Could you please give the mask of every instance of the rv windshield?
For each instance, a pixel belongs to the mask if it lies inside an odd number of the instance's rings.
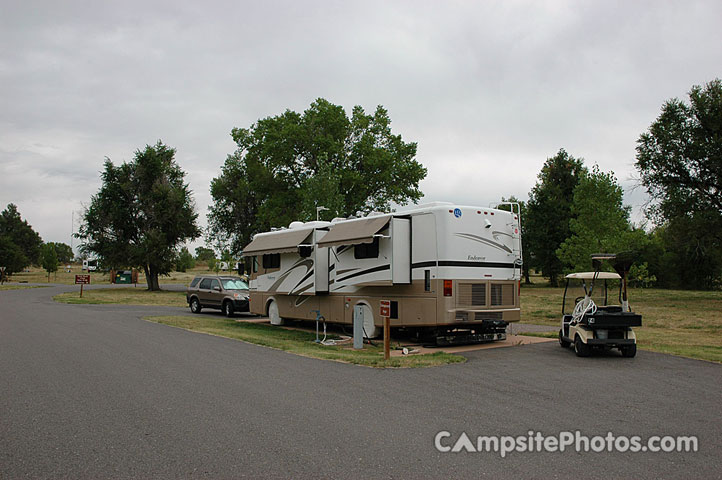
[[[247,284],[243,280],[239,279],[222,279],[222,285],[225,290],[248,290],[249,288]]]

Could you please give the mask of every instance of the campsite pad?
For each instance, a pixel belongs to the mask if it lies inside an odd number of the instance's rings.
[[[417,354],[422,354],[438,352],[455,353],[460,353],[485,349],[500,348],[548,342],[553,342],[558,341],[554,338],[547,338],[531,336],[507,334],[507,340],[479,344],[463,345],[440,347],[425,347],[418,344],[409,339],[396,339],[392,337],[392,342],[393,346],[400,345],[406,347],[410,350],[418,350]],[[312,326],[312,322],[307,322],[304,324],[280,327],[292,330],[300,330],[304,331],[315,332],[315,325]],[[237,317],[236,321],[255,323],[269,323],[268,317]],[[339,333],[336,325],[327,325],[328,332],[335,334]],[[391,356],[403,356],[402,350],[391,350]],[[374,343],[379,344],[383,344],[383,339],[374,339]],[[548,330],[549,328],[540,327],[540,330]],[[514,325],[515,330],[518,330],[517,325]]]

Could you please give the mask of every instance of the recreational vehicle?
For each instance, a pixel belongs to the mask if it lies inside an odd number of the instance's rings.
[[[95,259],[84,259],[82,262],[82,271],[89,271],[87,272],[96,271],[98,268],[98,261]]]
[[[335,219],[330,222],[294,222],[287,228],[255,235],[242,254],[248,261],[250,285],[250,312],[269,316],[271,324],[282,324],[285,319],[314,320],[320,314],[328,323],[353,324],[354,311],[363,316],[364,335],[372,339],[381,333],[380,301],[388,300],[391,327],[440,344],[478,342],[504,339],[507,323],[520,320],[519,292],[522,260],[519,209],[517,204],[507,204],[509,209],[462,206],[434,203],[399,212],[385,214],[375,213],[363,218]]]

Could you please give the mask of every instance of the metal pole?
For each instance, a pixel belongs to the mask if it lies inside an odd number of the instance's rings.
[[[389,361],[390,357],[390,321],[389,317],[384,317],[384,359]]]

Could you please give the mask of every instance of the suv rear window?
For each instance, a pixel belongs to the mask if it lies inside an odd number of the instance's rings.
[[[200,281],[200,277],[197,277],[193,279],[190,285],[190,287],[195,287],[198,283]]]

